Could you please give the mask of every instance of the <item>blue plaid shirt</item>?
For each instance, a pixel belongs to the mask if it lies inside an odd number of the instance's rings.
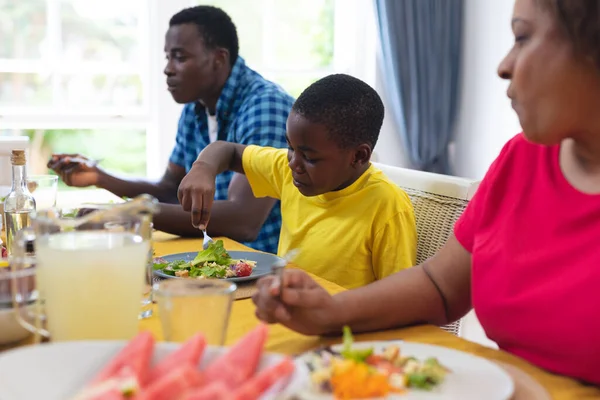
[[[279,86],[265,79],[247,66],[242,58],[239,56],[217,102],[216,111],[218,126],[218,139],[248,145],[269,146],[279,148],[286,148],[286,122],[294,99]],[[179,122],[175,146],[170,157],[170,161],[189,170],[201,151],[210,143],[207,118],[205,108],[198,102],[185,104]],[[256,249],[272,253],[277,252],[281,224],[280,201],[272,209],[255,242],[245,244]],[[217,176],[215,200],[227,200],[229,186],[233,173],[228,171]]]

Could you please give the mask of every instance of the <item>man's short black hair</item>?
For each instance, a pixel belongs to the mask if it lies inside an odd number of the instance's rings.
[[[294,104],[292,109],[312,123],[319,123],[325,125],[333,139],[343,148],[353,147],[365,143],[374,148],[377,142],[384,115],[384,106],[380,97],[374,89],[361,80],[345,74],[333,74],[318,80],[303,91]]]
[[[219,8],[210,6],[203,5],[184,9],[176,14],[170,19],[169,26],[172,26],[191,23],[196,25],[204,41],[207,48],[214,48],[219,47],[227,49],[230,55],[230,62],[233,67],[237,59],[239,51],[239,43],[236,28],[229,15]]]

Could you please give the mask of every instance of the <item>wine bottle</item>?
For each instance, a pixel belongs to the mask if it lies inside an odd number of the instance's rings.
[[[35,209],[35,201],[27,186],[26,171],[26,158],[24,150],[12,150],[11,156],[12,172],[12,185],[11,190],[4,200],[4,220],[7,241],[6,245],[9,256],[13,253],[13,246],[15,246],[15,241],[17,232],[22,229],[30,226],[31,220],[31,214]]]

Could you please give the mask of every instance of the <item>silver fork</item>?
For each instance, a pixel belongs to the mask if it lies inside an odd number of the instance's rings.
[[[272,274],[278,277],[281,285],[282,284],[283,272],[286,266],[296,258],[299,253],[299,249],[295,248],[297,249],[292,249],[288,251],[284,257],[278,260],[272,264],[271,269]],[[281,293],[282,288],[280,290],[280,297]]]
[[[202,230],[203,236],[203,249],[206,250],[213,241],[213,240],[206,232],[206,230]]]

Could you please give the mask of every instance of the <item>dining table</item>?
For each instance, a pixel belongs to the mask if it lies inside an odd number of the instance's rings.
[[[356,341],[376,341],[399,340],[442,346],[475,355],[497,363],[506,370],[517,371],[517,375],[540,387],[546,394],[540,398],[551,398],[556,400],[581,399],[600,399],[600,388],[557,375],[541,369],[520,358],[503,351],[489,348],[447,332],[433,325],[419,325],[354,335]],[[293,331],[279,324],[271,324],[270,328],[265,351],[295,356],[322,346],[341,343],[341,331],[339,336],[306,336]],[[255,307],[249,294],[233,302],[229,319],[225,343],[227,345],[233,344],[245,334],[261,323],[255,316]],[[155,257],[179,253],[200,251],[202,247],[202,238],[184,238],[157,231],[153,235],[153,246]],[[140,320],[140,330],[150,331],[158,341],[163,339],[158,307],[154,303],[151,317]],[[256,251],[233,240],[226,238],[213,238],[217,240],[222,240],[227,251]],[[345,289],[332,282],[313,276],[313,278],[331,294],[339,293]],[[32,343],[30,339],[15,344],[0,346],[1,351]],[[522,396],[515,396],[516,400],[529,398],[526,394]],[[247,283],[243,288],[244,291],[252,290],[251,283],[249,288]],[[515,385],[518,392],[519,387]]]
[[[529,377],[545,389],[550,398],[557,400],[580,399],[600,399],[600,388],[582,383],[572,379],[545,371],[520,358],[503,351],[490,348],[461,338],[432,325],[414,326],[355,335],[355,341],[401,340],[436,345],[454,349],[482,357],[509,367]],[[266,347],[266,351],[286,354],[293,356],[326,345],[341,343],[341,336],[306,336],[293,331],[279,324],[274,324],[270,326]],[[255,314],[255,307],[250,297],[233,301],[226,338],[226,345],[232,344],[260,323]],[[154,252],[157,256],[202,250],[202,239],[182,238],[157,231],[153,237]],[[151,317],[140,321],[140,329],[151,331],[158,340],[162,340],[162,332],[156,306]],[[314,276],[312,277],[331,294],[339,293],[345,289],[332,282]],[[223,240],[226,250],[235,251],[255,251],[237,242],[226,238],[213,238]]]

